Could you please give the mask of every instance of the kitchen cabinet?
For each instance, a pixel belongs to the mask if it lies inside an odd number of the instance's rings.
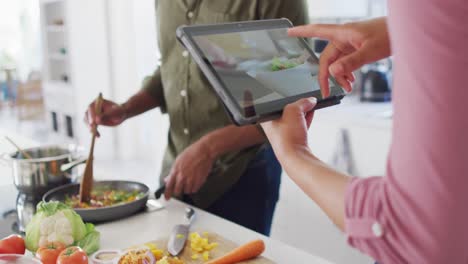
[[[97,97],[98,92],[102,92],[105,98],[121,103],[140,89],[143,78],[151,75],[158,66],[159,58],[156,35],[154,1],[98,0],[41,0],[41,34],[43,38],[45,102],[49,129],[52,133],[54,142],[71,142],[85,146],[89,145],[89,131],[83,122],[84,113],[89,103]],[[126,160],[144,159],[158,162],[162,157],[167,137],[168,119],[158,111],[151,112],[129,120],[117,128],[100,127],[101,137],[96,146],[96,157],[109,160],[116,158]]]
[[[82,0],[78,1],[66,0],[40,0],[40,6],[44,80],[43,81],[45,106],[47,113],[47,120],[49,129],[52,135],[52,141],[60,143],[75,143],[87,146],[91,138],[89,130],[83,122],[84,112],[90,102],[96,98],[100,91],[106,96],[112,95],[110,82],[109,53],[106,13],[106,0]],[[97,156],[113,158],[114,143],[114,131],[103,129],[100,134],[104,133],[96,148]]]

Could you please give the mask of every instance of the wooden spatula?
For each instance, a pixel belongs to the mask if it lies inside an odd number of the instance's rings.
[[[88,158],[86,164],[85,170],[81,181],[80,188],[80,202],[84,203],[85,202],[89,202],[93,185],[93,158],[94,148],[97,131],[96,132],[97,126],[96,124],[92,129],[92,139]],[[103,98],[101,92],[95,102],[95,115],[98,116],[101,114],[102,108],[102,104]]]

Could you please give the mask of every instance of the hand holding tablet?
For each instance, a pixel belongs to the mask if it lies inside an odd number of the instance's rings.
[[[318,59],[303,38],[288,37],[287,29],[293,26],[290,21],[286,19],[269,20],[210,25],[183,26],[177,29],[177,36],[181,43],[185,46],[201,69],[230,114],[234,123],[241,125],[253,124],[274,119],[280,116],[285,106],[301,98],[316,97],[317,101],[316,109],[339,104],[345,93],[332,77],[330,81],[330,96],[322,99],[318,77],[319,66]]]

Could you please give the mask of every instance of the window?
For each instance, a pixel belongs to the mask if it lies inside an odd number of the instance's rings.
[[[386,14],[386,0],[308,0],[309,12],[312,22],[318,22],[322,21],[327,22],[336,22],[338,23],[347,21],[372,17],[382,16]]]
[[[40,23],[39,0],[11,0],[9,1],[0,1],[0,67],[15,68],[20,78],[25,79],[31,70],[39,70],[41,66]]]

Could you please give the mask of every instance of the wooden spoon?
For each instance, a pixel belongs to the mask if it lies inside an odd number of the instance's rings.
[[[16,143],[7,136],[5,136],[5,139],[11,143],[17,150],[25,159],[33,159],[32,156],[19,147]]]
[[[97,125],[94,125],[92,129],[92,139],[88,158],[86,164],[85,170],[81,181],[80,188],[80,203],[89,202],[93,185],[93,157],[95,141],[97,133]],[[101,92],[98,97],[95,101],[95,115],[98,116],[101,114],[102,108],[102,104],[103,98]]]

